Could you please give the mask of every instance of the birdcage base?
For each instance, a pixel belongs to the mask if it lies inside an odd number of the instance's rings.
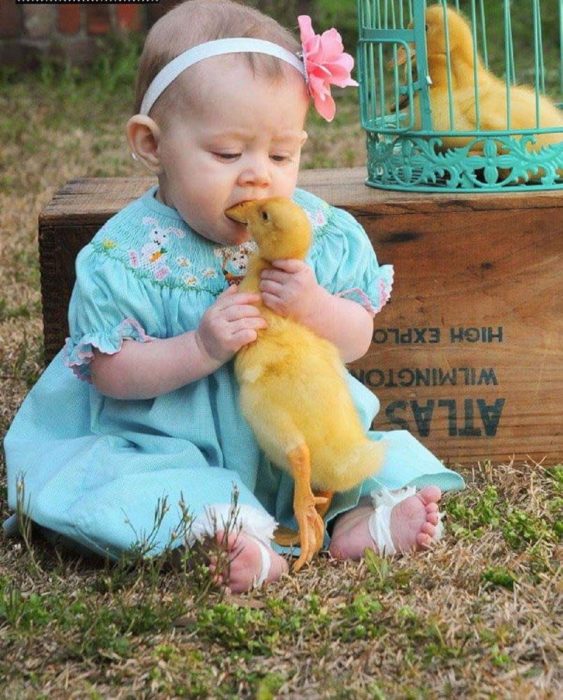
[[[431,192],[486,192],[563,189],[563,141],[535,150],[536,145],[533,135],[523,135],[519,138],[504,136],[465,138],[441,136],[425,137],[401,134],[386,134],[367,132],[367,185],[377,188],[392,190]]]

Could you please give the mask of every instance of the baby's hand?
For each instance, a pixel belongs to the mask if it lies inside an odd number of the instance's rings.
[[[312,269],[304,261],[295,259],[273,260],[273,268],[264,270],[261,274],[260,290],[264,304],[277,313],[283,316],[290,315],[300,321],[306,323],[308,318],[315,314],[322,304],[322,299],[328,293],[317,283]]]
[[[255,293],[238,292],[237,286],[231,286],[221,293],[214,304],[206,311],[196,332],[196,340],[200,348],[212,359],[222,364],[228,360],[243,346],[257,339],[257,330],[267,327],[266,321],[261,317],[259,309],[254,305],[260,301],[260,295]]]

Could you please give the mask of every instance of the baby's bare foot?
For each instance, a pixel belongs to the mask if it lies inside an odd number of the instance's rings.
[[[262,569],[262,556],[261,547],[263,545],[270,559],[270,567],[265,583],[269,583],[278,580],[282,574],[288,572],[288,565],[285,559],[275,552],[268,546],[259,544],[255,538],[243,532],[237,533],[229,533],[226,537],[224,532],[218,532],[216,536],[216,543],[223,549],[226,556],[211,555],[209,567],[214,575],[214,579],[217,584],[226,588],[233,593],[240,593],[250,590],[261,575]]]
[[[438,487],[430,486],[422,488],[418,493],[399,502],[392,509],[390,519],[390,530],[393,543],[397,552],[401,553],[430,547],[439,521],[438,508],[441,492]],[[339,517],[335,525],[329,549],[332,556],[338,559],[360,560],[366,548],[378,551],[369,529],[369,520],[373,512],[373,505],[369,502],[360,505]]]

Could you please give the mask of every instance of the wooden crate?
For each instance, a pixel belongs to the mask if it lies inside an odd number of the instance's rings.
[[[514,457],[555,462],[563,460],[562,413],[560,402],[563,391],[563,296],[561,292],[563,240],[563,192],[483,194],[414,194],[374,190],[364,185],[364,169],[303,171],[300,185],[352,213],[368,231],[381,263],[393,263],[397,274],[391,303],[375,318],[373,342],[366,357],[350,366],[354,374],[379,396],[382,406],[374,427],[384,429],[407,428],[447,463],[467,463],[487,459],[497,462]],[[77,179],[62,189],[40,215],[39,232],[46,358],[50,360],[63,344],[67,329],[66,310],[74,278],[74,257],[108,218],[154,183],[150,178]]]

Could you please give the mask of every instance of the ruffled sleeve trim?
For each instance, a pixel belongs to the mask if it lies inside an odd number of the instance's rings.
[[[394,269],[392,265],[383,265],[378,268],[376,277],[371,283],[369,296],[365,291],[358,287],[348,289],[338,292],[335,296],[351,299],[362,306],[373,316],[380,312],[390,298],[393,286],[394,276]]]
[[[90,364],[94,354],[94,348],[105,354],[115,354],[120,351],[125,339],[131,339],[141,342],[149,342],[155,338],[148,335],[140,323],[133,318],[126,318],[109,332],[101,332],[85,334],[76,342],[72,337],[66,338],[65,349],[65,365],[71,369],[78,378],[84,381],[91,382],[90,369]]]

